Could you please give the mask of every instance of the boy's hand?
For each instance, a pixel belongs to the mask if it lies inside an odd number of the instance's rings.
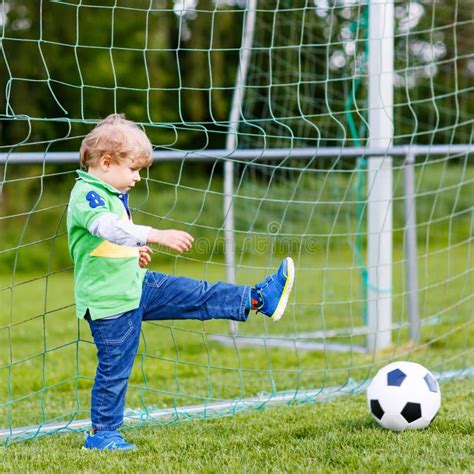
[[[148,236],[148,243],[154,243],[177,251],[181,253],[190,249],[191,249],[194,238],[188,233],[183,231],[177,230],[165,230],[151,229]]]
[[[141,268],[145,268],[151,261],[151,255],[153,251],[150,247],[146,246],[141,246],[143,247],[139,247],[139,265]]]

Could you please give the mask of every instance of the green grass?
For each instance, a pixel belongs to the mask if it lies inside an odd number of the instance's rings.
[[[373,376],[378,368],[394,359],[416,360],[437,372],[474,366],[474,327],[472,319],[472,272],[468,257],[469,245],[420,256],[420,314],[424,321],[435,323],[423,325],[419,345],[408,345],[407,328],[393,331],[393,346],[378,354],[360,354],[355,352],[307,351],[296,349],[224,347],[211,338],[216,334],[228,334],[228,323],[224,321],[192,322],[165,321],[145,324],[139,354],[131,378],[126,406],[136,409],[152,406],[163,408],[254,396],[262,392],[270,394],[287,390],[303,390],[344,385],[352,380],[363,381]],[[16,274],[15,286],[11,287],[11,279],[1,278],[3,290],[0,294],[0,376],[3,382],[0,386],[0,428],[16,427],[53,421],[88,418],[90,392],[96,364],[95,349],[86,323],[77,321],[74,315],[71,273],[67,272],[36,279],[31,275]],[[329,263],[325,255],[304,256],[297,260],[298,277],[288,313],[280,323],[274,324],[261,317],[254,317],[239,329],[242,335],[260,334],[266,337],[288,335],[293,338],[305,331],[318,331],[324,329],[348,328],[362,324],[362,304],[357,302],[359,273],[349,266],[351,252],[330,254]],[[153,267],[165,272],[216,280],[224,277],[223,265],[177,259],[174,264],[161,264],[158,258]],[[407,321],[403,277],[403,262],[400,249],[395,250],[394,322]],[[238,277],[241,282],[257,281],[265,275],[265,267],[278,262],[253,259],[254,268],[240,267]],[[326,340],[355,346],[365,343],[362,336],[346,336]]]
[[[255,414],[244,414],[217,420],[197,421],[171,426],[124,430],[126,439],[139,445],[139,451],[132,453],[99,453],[80,450],[84,434],[56,435],[9,446],[2,454],[2,471],[7,472],[171,472],[342,472],[432,472],[436,473],[455,472],[473,472],[474,454],[472,434],[474,430],[474,400],[471,380],[451,382],[442,385],[443,401],[439,415],[428,429],[421,431],[396,433],[383,430],[371,419],[363,396],[348,396],[326,403],[269,409]]]

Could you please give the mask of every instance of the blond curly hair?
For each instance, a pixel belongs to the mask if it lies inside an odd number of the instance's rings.
[[[129,159],[137,166],[142,167],[146,167],[150,165],[152,161],[152,146],[150,141],[142,129],[133,122],[126,119],[124,114],[111,114],[103,120],[90,132],[85,137],[82,142],[80,149],[80,164],[81,168],[86,169],[99,163],[101,157],[108,154],[111,158],[112,162],[119,163],[124,160]]]

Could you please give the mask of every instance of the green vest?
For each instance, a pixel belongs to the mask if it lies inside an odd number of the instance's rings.
[[[74,263],[74,273],[76,314],[78,318],[83,318],[88,308],[93,320],[111,316],[137,308],[140,303],[143,281],[146,271],[138,266],[139,252],[138,248],[117,245],[91,234],[88,229],[97,217],[105,213],[113,213],[122,219],[131,220],[121,199],[123,195],[115,188],[98,178],[79,169],[76,183],[71,193],[68,207],[67,224],[69,251]]]

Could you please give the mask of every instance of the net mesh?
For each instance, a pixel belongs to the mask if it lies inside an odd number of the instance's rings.
[[[156,248],[152,270],[214,281],[226,279],[224,228],[224,163],[231,158],[234,164],[233,197],[236,274],[238,283],[254,284],[273,272],[285,254],[295,257],[297,277],[287,313],[278,326],[261,317],[253,317],[232,337],[226,322],[146,322],[127,397],[127,424],[170,423],[190,418],[219,416],[278,403],[313,402],[345,393],[359,393],[380,366],[399,358],[422,362],[442,379],[472,374],[474,351],[472,255],[474,174],[471,151],[434,153],[437,145],[472,145],[474,54],[472,50],[473,18],[469,0],[442,3],[428,0],[395,2],[394,145],[429,145],[433,150],[416,155],[415,175],[418,287],[420,329],[417,343],[410,342],[405,244],[408,234],[403,209],[406,198],[403,187],[404,157],[393,157],[392,345],[379,352],[367,352],[367,156],[345,156],[344,149],[368,145],[368,3],[353,1],[258,1],[238,125],[228,122],[251,2],[232,0],[37,1],[3,0],[0,4],[1,157],[0,200],[0,441],[5,444],[49,432],[86,428],[96,362],[96,351],[86,323],[77,322],[74,315],[72,264],[68,255],[65,219],[68,194],[73,185],[80,141],[99,119],[112,112],[122,112],[143,126],[157,151],[177,152],[178,158],[157,161],[131,197],[135,223],[190,231],[196,239],[193,252],[178,256]],[[225,148],[229,125],[236,135],[236,150],[254,150],[250,160],[226,156],[213,160],[209,150]],[[265,151],[286,149],[279,159],[259,159]],[[324,146],[340,150],[334,157],[317,154]],[[296,158],[294,152],[306,147],[315,151],[304,158]],[[55,159],[73,151],[70,163]]]

